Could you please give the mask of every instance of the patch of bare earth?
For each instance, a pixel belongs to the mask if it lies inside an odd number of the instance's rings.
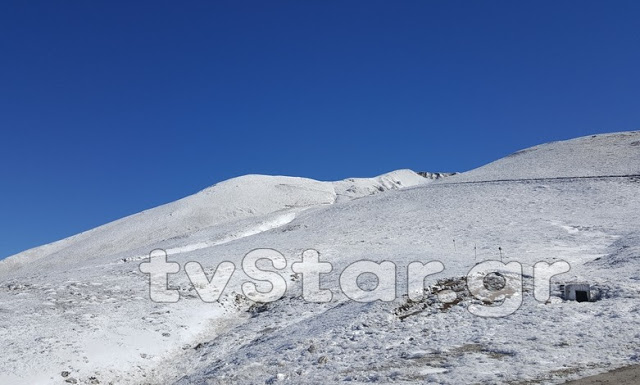
[[[565,385],[636,385],[640,384],[640,365],[634,365],[614,370],[610,372],[573,381],[566,382]]]

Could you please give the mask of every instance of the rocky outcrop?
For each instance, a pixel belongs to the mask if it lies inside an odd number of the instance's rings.
[[[440,172],[426,172],[421,171],[417,172],[417,174],[425,178],[435,180],[440,179],[458,174],[457,172],[449,172],[451,173],[445,172],[446,173]]]

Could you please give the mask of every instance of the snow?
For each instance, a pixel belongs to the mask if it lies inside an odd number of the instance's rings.
[[[640,179],[629,175],[640,175],[640,132],[624,132],[540,145],[463,174],[431,180],[404,169],[375,178],[322,182],[301,178],[250,175],[223,182],[176,202],[137,214],[58,242],[22,253],[0,263],[0,384],[63,383],[68,377],[83,383],[143,384],[308,383],[362,382],[399,383],[558,383],[640,361]],[[241,284],[248,278],[238,269],[217,303],[202,303],[183,271],[169,277],[171,286],[180,288],[181,300],[176,303],[152,303],[148,297],[148,279],[137,266],[155,248],[163,248],[174,262],[199,261],[209,275],[224,260],[240,267],[243,256],[255,248],[274,248],[289,261],[282,275],[289,285],[283,298],[270,304],[254,304],[242,295]],[[410,262],[442,261],[446,270],[425,280],[426,286],[458,288],[454,285],[480,261],[500,258],[499,246],[505,262],[520,261],[525,272],[522,307],[506,318],[475,317],[466,309],[474,300],[463,291],[455,292],[459,300],[447,304],[430,295],[417,304],[406,301],[406,271]],[[348,300],[338,288],[340,272],[357,260],[391,261],[397,265],[395,301],[364,303]],[[534,300],[531,276],[535,262],[568,261],[572,271],[552,279],[554,285],[567,282],[590,282],[602,295],[601,301],[588,303],[566,302],[555,296],[545,303]],[[301,280],[290,269],[310,247],[319,251],[321,260],[331,262],[334,271],[322,276],[322,286],[335,294],[329,303],[306,303],[301,297]]]
[[[593,177],[630,175],[637,175],[640,162],[640,130],[620,133],[592,135],[571,140],[554,142],[525,149],[516,152],[480,168],[455,176],[455,181],[464,182],[499,180],[553,178]]]
[[[249,175],[227,180],[181,200],[139,213],[60,241],[21,253],[0,262],[0,271],[12,271],[26,264],[35,265],[58,266],[76,263],[84,263],[106,255],[126,254],[132,250],[141,249],[148,253],[147,246],[160,242],[183,238],[204,230],[218,231],[217,227],[250,218],[256,221],[273,221],[270,214],[279,216],[296,213],[307,208],[335,203],[341,201],[358,198],[388,190],[424,184],[430,182],[409,170],[399,170],[374,178],[350,179],[338,182],[321,182],[304,178],[277,176]],[[255,230],[242,230],[249,235]]]

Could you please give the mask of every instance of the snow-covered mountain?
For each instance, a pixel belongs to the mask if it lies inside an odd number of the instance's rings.
[[[336,182],[322,182],[305,178],[279,176],[247,175],[222,182],[193,195],[165,205],[136,214],[63,240],[27,251],[0,261],[0,271],[12,271],[27,263],[32,266],[40,263],[54,268],[74,263],[85,263],[96,258],[121,254],[126,258],[133,250],[147,254],[151,245],[161,246],[186,237],[193,237],[196,232],[207,231],[206,237],[213,233],[223,240],[228,235],[218,229],[234,228],[234,232],[253,232],[255,227],[264,230],[272,225],[276,227],[295,218],[295,214],[311,207],[327,205],[375,194],[380,192],[428,183],[424,178],[409,170],[399,170],[373,178],[354,178]]]
[[[290,177],[246,176],[223,182],[184,199],[116,221],[55,243],[30,250],[0,262],[0,384],[48,383],[176,384],[377,382],[382,383],[556,383],[640,361],[640,132],[624,132],[551,143],[524,150],[472,171],[440,178],[403,169],[375,178],[325,182]],[[244,255],[257,248],[273,248],[286,256],[287,267],[277,272],[287,280],[287,292],[281,299],[265,304],[251,303],[240,287],[249,278],[238,268],[216,303],[204,303],[183,270],[188,261],[198,261],[210,275],[223,260],[241,266]],[[524,282],[521,308],[505,318],[482,318],[466,310],[474,302],[461,280],[478,262],[497,259],[523,264]],[[390,261],[396,265],[395,301],[359,302],[348,299],[339,288],[340,273],[357,260]],[[560,300],[556,292],[546,303],[534,300],[531,278],[535,262],[568,261],[571,271],[553,278],[553,286],[574,281],[588,282],[600,301],[580,303]],[[149,298],[148,277],[138,268],[152,249],[166,249],[169,260],[180,263],[180,272],[169,276],[169,285],[181,292],[178,303],[153,303]],[[330,303],[304,302],[300,276],[290,268],[308,248],[318,250],[321,259],[331,263],[334,270],[322,276],[322,287],[334,292]],[[406,270],[411,262],[441,261],[445,270],[424,280],[429,290],[421,301],[407,300]],[[432,294],[445,287],[454,291],[455,302],[438,301]],[[357,281],[368,288],[377,286],[368,275]]]

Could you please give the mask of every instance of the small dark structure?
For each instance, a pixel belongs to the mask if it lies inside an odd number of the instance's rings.
[[[571,301],[584,302],[590,302],[596,299],[592,297],[591,288],[588,283],[567,283],[569,284],[562,285],[561,288],[563,299]]]

